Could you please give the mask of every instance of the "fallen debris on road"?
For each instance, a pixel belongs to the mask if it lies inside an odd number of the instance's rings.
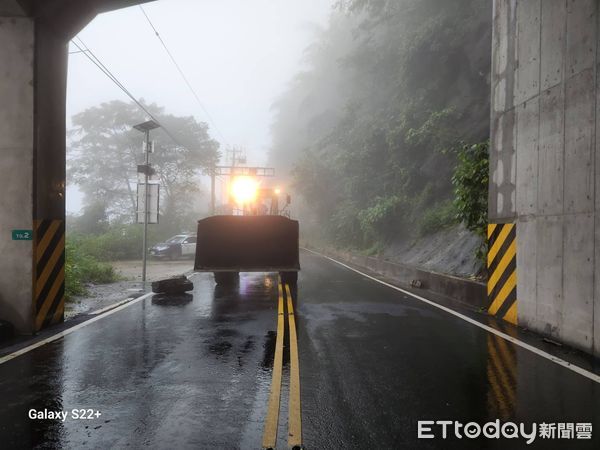
[[[173,294],[178,294],[193,290],[193,284],[185,275],[179,276],[152,282],[152,292],[156,293]]]

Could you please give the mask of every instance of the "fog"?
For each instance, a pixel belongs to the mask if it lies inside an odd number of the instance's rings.
[[[222,152],[231,145],[246,148],[250,164],[265,164],[271,143],[272,104],[303,64],[304,49],[314,40],[316,31],[325,26],[331,10],[332,0],[291,0],[277,2],[266,0],[162,0],[143,5],[145,10],[197,93],[212,121],[194,99],[140,10],[138,6],[98,15],[78,36],[136,97],[163,106],[168,113],[181,116],[192,115],[199,121],[208,123],[210,136],[220,142]],[[125,94],[82,54],[72,53],[69,59],[67,107],[67,122],[76,113],[114,99],[129,101]],[[82,206],[82,195],[72,183],[67,191],[67,212],[78,212]],[[72,52],[78,49],[71,45]]]
[[[292,215],[300,220],[303,237],[373,253],[404,245],[431,234],[462,226],[482,239],[487,218],[487,197],[490,71],[491,3],[478,0],[322,0],[273,2],[268,0],[162,1],[146,4],[144,9],[201,99],[198,105],[138,6],[97,17],[79,36],[130,91],[177,131],[178,138],[190,145],[178,147],[161,129],[153,132],[161,153],[153,155],[161,186],[161,233],[193,228],[194,221],[208,213],[207,183],[197,179],[201,170],[211,166],[232,147],[245,148],[248,165],[274,165],[280,179],[266,181],[263,187],[280,188],[292,196]],[[69,171],[71,184],[76,181],[85,195],[82,232],[93,223],[106,222],[97,232],[117,224],[131,224],[135,200],[135,168],[140,162],[140,134],[130,128],[145,115],[80,52],[70,56],[68,99],[68,115],[72,116]],[[217,181],[217,212],[226,213],[232,207],[225,177]],[[69,189],[68,211],[79,211],[82,195]]]

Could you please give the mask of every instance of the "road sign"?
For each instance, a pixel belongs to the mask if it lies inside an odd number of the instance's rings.
[[[33,236],[32,230],[12,230],[12,240],[32,240],[32,236]]]
[[[137,165],[137,170],[138,174],[144,174],[149,176],[150,177],[156,174],[156,170],[148,164]]]
[[[150,141],[148,144],[145,140],[142,144],[142,153],[146,153],[146,149],[148,149],[148,153],[154,153],[155,145],[154,146],[154,141]]]
[[[159,183],[149,183],[148,196],[148,224],[158,224],[159,218]],[[146,192],[144,183],[138,183],[137,188],[137,223],[142,224],[144,223],[144,214],[145,198]]]

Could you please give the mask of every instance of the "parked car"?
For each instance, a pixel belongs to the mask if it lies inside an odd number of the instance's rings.
[[[196,249],[196,234],[181,234],[172,237],[164,242],[155,245],[148,250],[151,257],[160,258],[168,258],[172,260],[182,257],[194,257]]]

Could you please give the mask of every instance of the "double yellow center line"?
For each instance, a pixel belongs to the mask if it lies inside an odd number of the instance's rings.
[[[283,291],[281,280],[278,282],[278,320],[272,380],[262,445],[266,449],[274,449],[276,446],[279,417],[283,361],[283,344],[285,332],[285,317]],[[287,310],[289,333],[290,357],[290,375],[288,433],[288,446],[292,448],[302,448],[301,415],[299,365],[296,327],[292,299],[289,285],[285,284],[285,290],[287,301]]]

